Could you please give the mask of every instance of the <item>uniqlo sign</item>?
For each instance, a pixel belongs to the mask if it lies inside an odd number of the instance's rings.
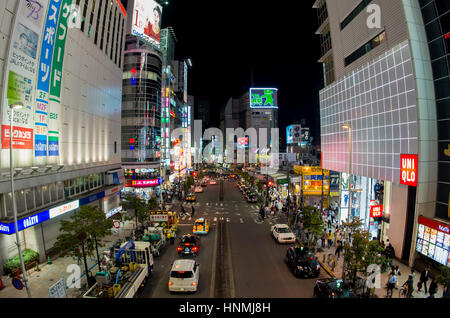
[[[400,174],[401,172],[400,179],[400,183],[405,185],[412,186],[417,186],[418,166],[418,155],[401,154],[401,165]]]
[[[382,217],[383,215],[383,205],[375,205],[370,207],[370,217],[375,218]]]
[[[33,129],[26,128],[13,126],[13,134],[12,138],[13,144],[13,149],[33,149]],[[2,127],[2,149],[6,149],[10,147],[10,126],[4,125]]]

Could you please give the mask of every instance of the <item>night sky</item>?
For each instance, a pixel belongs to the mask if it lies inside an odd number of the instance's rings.
[[[320,129],[318,92],[323,86],[322,66],[317,61],[320,57],[320,47],[319,36],[314,34],[317,28],[317,12],[311,7],[315,0],[287,1],[243,0],[237,1],[185,0],[170,0],[168,6],[163,7],[162,27],[172,26],[178,39],[175,49],[175,59],[191,58],[193,66],[189,75],[188,93],[197,99],[205,95],[211,102],[211,122],[218,126],[220,108],[224,106],[230,96],[239,97],[250,87],[251,73],[252,69],[255,86],[278,87],[280,136],[285,139],[285,127],[304,118],[315,139],[314,143],[319,144]]]

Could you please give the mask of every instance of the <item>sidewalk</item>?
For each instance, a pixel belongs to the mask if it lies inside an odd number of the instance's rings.
[[[66,272],[69,265],[73,264],[77,265],[77,258],[67,256],[65,257],[59,257],[53,260],[51,264],[44,263],[39,265],[40,271],[36,271],[36,267],[27,271],[28,283],[32,298],[50,298],[49,292],[49,288],[62,278],[63,278],[66,284],[66,288],[67,298],[75,298],[82,297],[82,294],[86,291],[87,283],[83,262],[80,263],[81,275],[81,281],[80,288],[76,288],[74,283],[67,284],[67,279],[71,273]],[[25,287],[21,290],[17,290],[11,283],[12,278],[9,276],[2,276],[3,283],[6,287],[0,291],[0,298],[28,298]],[[102,240],[104,247],[99,248],[100,258],[103,251],[108,249],[119,239],[125,239],[125,237],[130,236],[132,229],[121,229],[120,234],[112,234]],[[88,258],[88,268],[95,274],[97,266],[97,262],[96,258]]]
[[[343,274],[344,252],[341,250],[340,256],[337,260],[337,262],[334,262],[335,257],[335,245],[334,243],[329,249],[325,243],[325,248],[320,252],[315,253],[321,266],[331,277],[342,278]],[[387,290],[386,286],[389,278],[390,269],[384,273],[381,273],[380,278],[380,288],[375,288],[374,298],[386,298]],[[392,264],[398,266],[401,274],[398,278],[398,282],[397,286],[400,288],[411,273],[411,268],[395,259]],[[420,272],[416,271],[415,270],[413,298],[428,298],[429,294],[425,294],[423,286],[421,292],[417,292],[417,283],[419,282]],[[438,290],[434,298],[441,298],[443,294],[443,287],[438,284]],[[392,298],[400,298],[399,289],[394,289]],[[317,244],[317,248],[321,248],[321,240],[319,239]],[[430,277],[427,283],[427,288],[431,283],[431,279]],[[334,235],[334,226],[332,229]]]

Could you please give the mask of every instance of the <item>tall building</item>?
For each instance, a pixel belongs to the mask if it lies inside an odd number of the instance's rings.
[[[99,206],[109,218],[120,210],[118,193],[123,185],[120,163],[120,120],[122,87],[121,80],[123,61],[124,31],[127,15],[119,0],[76,0],[77,10],[70,11],[70,0],[40,1],[42,8],[37,13],[28,0],[13,1],[2,1],[0,5],[2,32],[0,59],[3,74],[1,107],[2,119],[2,142],[0,162],[0,263],[17,254],[13,216],[13,205],[9,179],[10,135],[10,105],[23,105],[22,109],[13,110],[13,125],[14,185],[21,249],[29,248],[39,252],[42,261],[49,255],[59,233],[60,221],[68,218],[84,205]]]
[[[389,238],[396,251],[396,256],[412,265],[420,254],[432,262],[449,265],[450,247],[439,241],[448,238],[450,221],[449,199],[450,181],[448,163],[449,101],[449,5],[446,1],[414,0],[391,1],[387,0],[351,0],[347,1],[329,0],[316,0],[313,7],[317,9],[320,25],[317,31],[321,38],[322,56],[319,62],[323,63],[325,88],[320,91],[321,143],[323,168],[341,172],[340,220],[357,216],[361,218],[374,237],[385,240]],[[352,189],[349,193],[349,181],[350,161],[352,177]],[[373,211],[383,210],[382,218]],[[351,128],[351,158],[349,135]]]

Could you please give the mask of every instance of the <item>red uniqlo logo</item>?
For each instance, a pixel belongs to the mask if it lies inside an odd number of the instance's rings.
[[[401,154],[401,164],[400,179],[400,183],[405,185],[412,186],[417,186],[418,163],[418,155],[411,155]]]
[[[370,211],[370,217],[375,218],[382,217],[383,215],[383,206],[381,205],[373,205],[375,206],[371,206]]]

